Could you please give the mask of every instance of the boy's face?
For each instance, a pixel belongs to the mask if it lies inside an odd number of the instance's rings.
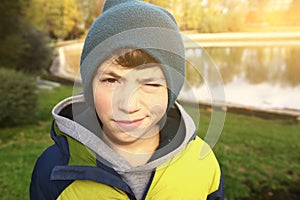
[[[168,94],[166,81],[163,73],[160,67],[155,65],[144,67],[127,68],[113,62],[113,63],[107,61],[100,65],[93,81],[93,94],[96,111],[102,123],[104,134],[111,142],[121,144],[133,142],[139,139],[148,138],[157,135],[159,132],[160,127],[158,123],[162,118],[166,111],[168,102]]]

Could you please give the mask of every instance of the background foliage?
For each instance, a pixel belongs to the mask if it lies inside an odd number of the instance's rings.
[[[64,40],[71,39],[80,38],[89,27],[92,23],[96,16],[100,15],[101,8],[104,0],[31,0],[26,8],[26,20],[30,22],[32,26],[34,26],[39,30],[43,31],[52,38],[57,39]]]
[[[283,0],[267,0],[263,1],[255,0],[188,0],[143,0],[145,1],[165,8],[171,12],[175,17],[181,30],[191,30],[206,33],[222,32],[243,31],[249,25],[255,24],[260,26],[271,25],[284,25],[291,26],[300,25],[300,15],[297,13],[300,8],[300,1],[296,0],[292,0],[292,2],[287,8],[280,8],[281,5],[285,5]],[[86,31],[90,26],[94,20],[101,12],[104,0],[16,0],[8,4],[17,4],[14,2],[21,2],[20,8],[16,7],[13,9],[22,9],[25,20],[33,27],[49,36],[53,39],[65,40],[79,38],[83,37]],[[11,20],[17,17],[10,17]],[[273,5],[277,2],[277,7]],[[0,5],[3,7],[8,5]]]
[[[2,81],[0,85],[0,111],[1,109],[0,116],[0,126],[17,125],[30,123],[34,114],[37,103],[36,85],[35,80],[28,76],[20,72],[16,72],[15,70],[0,68],[0,80]]]
[[[195,30],[199,32],[206,33],[224,32],[243,31],[248,25],[257,25],[261,26],[268,25],[278,25],[289,26],[300,25],[300,16],[297,11],[300,9],[300,1],[294,0],[292,2],[288,8],[280,8],[281,4],[277,4],[279,8],[276,7],[272,4],[276,3],[285,2],[278,0],[267,0],[263,1],[257,0],[199,0],[187,0],[183,1],[179,0],[144,0],[147,2],[161,6],[169,10],[175,17],[182,31],[183,30]]]
[[[26,5],[28,4],[28,1],[17,0],[13,1],[7,0],[2,0],[0,6],[0,36],[1,40],[0,47],[0,67],[5,68],[10,68],[30,74],[37,74],[45,70],[49,66],[52,56],[52,52],[47,39],[46,35],[35,27],[30,25],[30,23],[24,18]]]

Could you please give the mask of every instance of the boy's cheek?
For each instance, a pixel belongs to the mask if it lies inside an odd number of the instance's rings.
[[[165,114],[167,108],[167,104],[156,104],[152,106],[148,109],[150,109],[150,113],[152,113],[158,116],[160,116],[164,115],[164,112]]]

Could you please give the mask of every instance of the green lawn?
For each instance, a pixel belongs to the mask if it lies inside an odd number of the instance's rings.
[[[299,142],[300,138],[300,124],[289,120],[266,120],[254,117],[241,116],[228,113],[222,135],[215,149],[216,153],[219,158],[224,171],[224,175],[227,187],[227,198],[232,199],[235,197],[246,197],[252,194],[252,199],[300,199],[292,196],[296,191],[300,196],[298,187],[300,183],[300,153],[299,155],[300,146]]]
[[[300,145],[299,141],[300,137],[300,123],[289,119],[264,119],[250,116],[227,113],[224,128],[221,136],[217,144],[214,148],[215,153],[221,164],[224,176],[227,200],[240,199],[298,199],[300,180]],[[60,100],[72,94],[72,86],[60,86],[53,91],[43,90],[38,90],[40,99],[38,107],[38,111],[35,117],[37,119],[35,124],[10,128],[1,128],[0,133],[0,157],[1,161],[0,182],[0,199],[4,200],[9,199],[29,199],[28,191],[31,173],[36,159],[46,147],[52,144],[49,134],[50,125],[52,120],[51,111],[52,107]],[[201,110],[200,134],[205,133],[210,120],[210,111]]]
[[[39,96],[39,101],[36,115],[34,116],[30,113],[28,113],[28,117],[36,117],[36,123],[34,124],[24,126],[8,128],[0,128],[0,158],[1,162],[0,181],[0,199],[4,200],[19,199],[29,199],[29,192],[28,192],[31,174],[35,162],[37,158],[46,147],[53,142],[50,138],[49,131],[52,119],[51,112],[52,107],[60,100],[72,94],[72,86],[61,86],[52,91],[46,90],[38,90]]]

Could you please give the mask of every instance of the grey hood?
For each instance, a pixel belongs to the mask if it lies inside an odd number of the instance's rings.
[[[113,150],[99,137],[102,133],[100,123],[94,110],[93,110],[85,103],[83,95],[77,95],[65,99],[58,103],[52,110],[52,114],[60,131],[68,135],[86,146],[88,149],[96,154],[98,159],[103,163],[108,165],[121,174],[125,173],[147,171],[154,169],[163,163],[171,159],[180,151],[185,148],[187,144],[195,135],[195,126],[193,120],[186,112],[181,105],[176,102],[172,108],[168,113],[164,132],[166,132],[165,136],[161,138],[165,144],[155,152],[149,162],[144,165],[136,167],[132,167],[127,161],[120,156]],[[169,138],[171,132],[175,132]]]

